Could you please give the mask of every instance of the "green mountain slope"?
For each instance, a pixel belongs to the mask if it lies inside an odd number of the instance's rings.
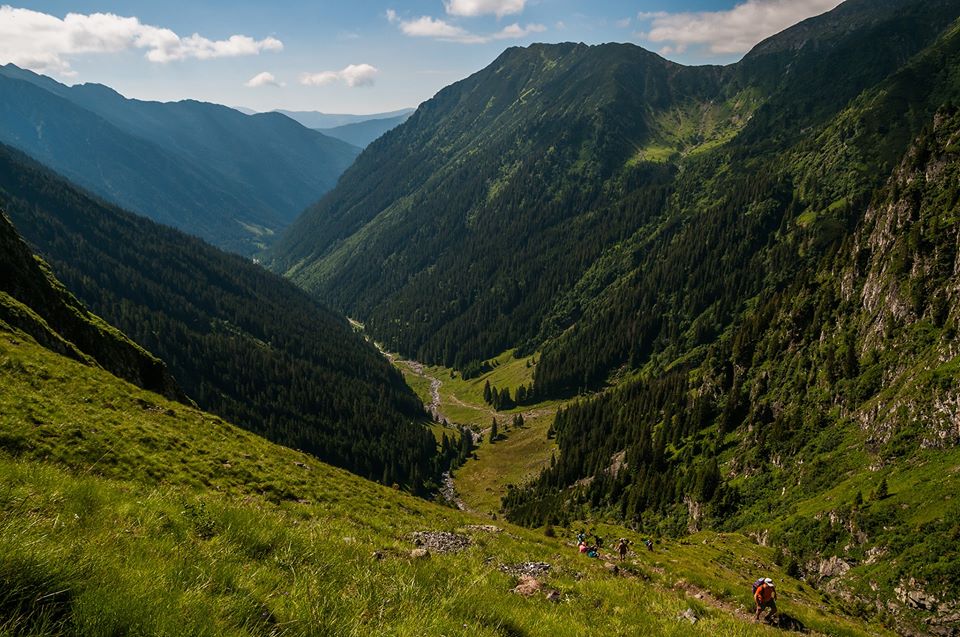
[[[832,253],[831,246],[849,236],[876,188],[880,187],[915,135],[928,125],[937,108],[959,97],[960,86],[955,75],[960,35],[955,25],[931,46],[876,86],[871,87],[832,118],[808,128],[802,137],[771,150],[765,142],[757,145],[752,135],[734,140],[714,156],[688,164],[662,219],[621,246],[616,246],[588,272],[587,282],[598,278],[612,283],[593,298],[576,287],[566,303],[583,311],[574,328],[546,346],[535,380],[544,393],[602,383],[611,370],[621,365],[637,366],[656,353],[672,356],[710,342],[756,297],[770,297]]]
[[[0,311],[0,320],[9,327],[22,330],[52,351],[85,363],[98,364],[119,377],[175,400],[185,400],[185,396],[168,372],[164,364],[79,304],[56,279],[45,262],[35,257],[19,236],[6,215],[0,212],[0,289],[3,301]]]
[[[404,124],[370,146],[332,192],[302,216],[272,252],[273,266],[338,308],[363,320],[372,334],[392,348],[425,361],[466,368],[515,346],[528,353],[571,330],[590,330],[590,346],[567,347],[546,360],[537,383],[544,392],[572,391],[601,382],[620,365],[639,362],[675,336],[665,326],[683,331],[712,305],[714,314],[702,319],[698,339],[707,340],[767,284],[755,256],[778,228],[792,197],[790,185],[769,171],[793,145],[810,139],[855,97],[883,80],[936,38],[958,15],[956,4],[939,0],[901,0],[879,3],[852,0],[830,14],[806,22],[760,45],[740,63],[727,67],[681,67],[631,45],[551,45],[509,50],[488,68],[440,92]],[[826,73],[835,78],[826,92],[821,88]],[[729,263],[717,281],[715,263]],[[742,215],[752,205],[763,214]],[[601,318],[580,321],[589,311]]]
[[[29,335],[0,324],[0,600],[0,628],[16,635],[134,634],[165,635],[525,635],[529,637],[634,634],[755,636],[798,633],[752,624],[741,607],[749,598],[749,578],[742,571],[759,569],[778,578],[783,612],[793,623],[823,635],[890,635],[882,626],[849,617],[771,563],[772,552],[737,535],[702,535],[703,544],[662,543],[655,554],[632,554],[615,575],[600,562],[582,557],[564,540],[507,525],[490,527],[485,521],[352,476],[301,453],[271,444],[197,409],[168,401],[40,347]],[[467,543],[463,551],[411,557],[416,532],[452,538]],[[537,577],[544,590],[526,598],[510,591],[519,583],[514,569],[531,562],[549,565]],[[559,596],[556,603],[545,598],[548,590]]]
[[[422,106],[405,124],[381,137],[364,152],[334,192],[301,217],[273,254],[292,279],[346,311],[364,319],[372,333],[395,349],[457,365],[503,350],[536,334],[538,318],[559,290],[571,284],[602,247],[629,235],[635,218],[658,208],[664,193],[654,187],[670,180],[672,166],[634,161],[639,157],[658,156],[668,144],[677,147],[720,136],[746,118],[748,99],[711,108],[706,104],[718,95],[721,68],[684,68],[635,47],[620,44],[591,47],[570,44],[507,50],[492,66],[444,90]],[[666,138],[667,120],[702,111],[709,111],[706,122],[692,122],[689,131]],[[622,199],[624,184],[654,184],[625,210],[613,203]]]
[[[457,367],[468,378],[485,359],[515,347],[533,369],[533,400],[589,394],[560,411],[553,428],[560,451],[538,478],[507,490],[503,511],[514,521],[536,526],[603,517],[674,537],[704,528],[743,531],[776,548],[780,562],[823,592],[906,633],[954,634],[960,590],[955,554],[938,548],[956,543],[957,408],[955,322],[957,268],[955,158],[960,4],[936,0],[852,1],[770,39],[737,64],[721,69],[677,69],[667,84],[676,91],[638,93],[634,102],[618,98],[658,84],[636,66],[618,66],[613,51],[654,64],[657,58],[628,47],[538,47],[508,52],[490,68],[440,93],[405,124],[368,147],[355,166],[369,165],[364,178],[348,170],[340,184],[296,224],[300,232],[278,244],[278,265],[295,281],[365,320],[372,333],[409,356]],[[541,94],[553,69],[568,73],[544,110]],[[577,57],[592,60],[593,73],[572,74]],[[596,92],[569,99],[582,86]],[[524,127],[527,112],[541,128]],[[594,128],[575,126],[581,114]]]
[[[938,111],[902,158],[885,186],[877,191],[852,235],[834,245],[817,268],[805,271],[789,286],[761,300],[715,342],[665,369],[651,365],[641,379],[562,412],[554,425],[560,450],[556,463],[531,486],[511,493],[506,504],[514,520],[530,523],[581,516],[585,508],[612,511],[616,517],[671,533],[705,527],[753,530],[778,547],[786,563],[823,588],[855,600],[870,614],[908,615],[919,609],[938,635],[958,629],[954,609],[960,596],[960,568],[955,553],[939,548],[955,543],[959,510],[951,495],[957,490],[960,408],[957,336],[958,216],[960,209],[960,113],[953,107]],[[792,222],[789,244],[805,250],[818,240],[816,225],[834,226],[823,211],[817,216],[807,213]],[[624,469],[611,473],[612,458],[620,456]],[[895,96],[896,78],[880,93]],[[880,94],[855,106],[883,103]],[[916,602],[928,590],[935,602]],[[871,121],[861,110],[858,122]]]
[[[46,258],[61,279],[85,304],[162,358],[188,395],[203,407],[275,441],[306,451],[359,474],[421,491],[439,471],[436,447],[430,432],[414,422],[422,417],[422,405],[398,374],[342,317],[335,315],[289,283],[238,256],[229,255],[185,235],[95,200],[14,150],[0,149],[0,198],[21,234]]]
[[[273,113],[248,116],[226,107],[193,101],[162,103],[127,99],[105,86],[88,84],[69,87],[9,64],[0,68],[0,93],[3,97],[0,121],[0,142],[15,146],[84,187],[118,205],[199,236],[216,245],[248,255],[258,250],[302,209],[332,187],[359,150],[352,146],[301,126],[289,118]]]

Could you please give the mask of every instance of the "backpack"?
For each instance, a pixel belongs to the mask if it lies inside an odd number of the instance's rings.
[[[758,588],[763,585],[764,581],[765,578],[759,578],[759,579],[755,581],[752,585],[752,594],[755,594]]]

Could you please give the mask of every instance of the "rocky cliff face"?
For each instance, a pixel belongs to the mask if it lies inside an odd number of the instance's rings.
[[[885,370],[883,384],[886,389],[861,417],[865,426],[879,426],[883,436],[891,432],[881,424],[886,421],[913,422],[921,432],[924,447],[944,447],[960,444],[960,394],[951,380],[960,350],[955,337],[960,316],[960,233],[957,222],[960,211],[960,113],[952,109],[938,112],[929,130],[917,139],[865,216],[863,227],[855,242],[852,276],[863,283],[847,289],[848,299],[859,303],[864,314],[861,349],[864,354],[872,350],[893,350],[901,354],[892,367]]]

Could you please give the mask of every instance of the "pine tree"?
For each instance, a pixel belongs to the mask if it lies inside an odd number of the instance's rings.
[[[488,379],[485,383],[483,391],[483,399],[486,404],[490,404],[492,398],[491,391],[491,387]]]
[[[493,418],[489,435],[489,441],[491,444],[495,442],[499,435],[498,428],[498,424],[496,418]]]
[[[516,392],[516,403],[519,405],[526,403],[527,394],[525,386],[520,385]]]

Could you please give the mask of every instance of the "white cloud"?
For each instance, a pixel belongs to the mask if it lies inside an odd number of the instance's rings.
[[[490,38],[499,40],[504,39],[519,39],[535,33],[540,33],[546,31],[546,26],[539,24],[529,24],[523,27],[516,23],[514,23],[489,36]]]
[[[459,40],[472,37],[471,34],[461,27],[453,25],[442,20],[433,18],[428,16],[424,16],[414,20],[406,21],[400,21],[400,29],[406,35],[413,37],[426,37],[442,39],[454,39]]]
[[[283,43],[272,36],[258,41],[246,35],[233,35],[224,40],[211,40],[198,34],[182,37],[169,29],[143,24],[135,17],[124,17],[108,13],[79,14],[70,12],[62,19],[46,13],[5,5],[0,8],[0,64],[9,62],[35,71],[70,76],[75,75],[70,66],[70,58],[78,55],[119,52],[132,49],[146,50],[145,56],[150,62],[163,63],[191,58],[200,59],[254,55],[264,51],[278,51],[283,49]]]
[[[670,13],[665,12],[639,13],[638,20],[651,22],[649,31],[637,35],[652,42],[665,44],[660,53],[682,53],[692,46],[703,46],[712,54],[720,55],[745,53],[762,40],[783,30],[804,19],[829,11],[840,4],[842,0],[747,0],[726,11]]]
[[[244,86],[251,88],[257,88],[266,86],[283,87],[284,83],[278,81],[273,74],[266,72],[261,72],[245,82]]]
[[[625,18],[615,22],[615,26],[618,28],[625,28],[629,27],[632,21],[630,17]]]
[[[322,86],[338,82],[343,82],[349,87],[355,87],[372,86],[379,71],[378,69],[368,64],[352,64],[339,71],[326,71],[312,74],[306,73],[300,76],[300,84],[308,86]]]
[[[524,9],[527,0],[444,0],[444,5],[447,13],[451,15],[470,17],[485,15],[495,15],[499,18],[507,15],[520,14]]]
[[[519,39],[535,33],[540,33],[546,31],[546,26],[539,24],[530,24],[523,26],[517,23],[506,26],[496,32],[488,34],[475,34],[457,25],[452,24],[444,20],[426,16],[410,20],[401,20],[394,11],[388,9],[387,16],[390,21],[399,24],[400,31],[410,37],[422,37],[467,44],[481,44],[496,40]]]

